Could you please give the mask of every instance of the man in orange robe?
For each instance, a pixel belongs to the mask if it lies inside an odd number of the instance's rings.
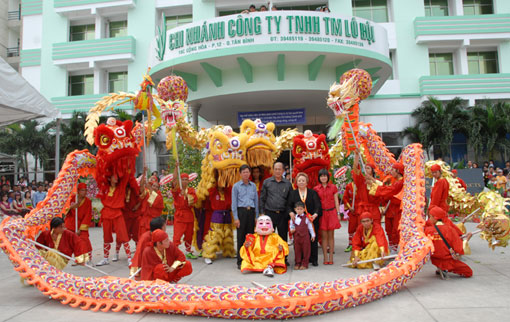
[[[348,246],[345,250],[346,253],[352,251],[352,239],[359,223],[359,215],[356,211],[359,201],[355,199],[354,195],[355,195],[354,186],[353,182],[349,182],[346,186],[344,194],[342,199],[345,208],[349,210],[348,229],[348,236],[349,242]]]
[[[186,252],[186,257],[190,259],[195,259],[198,257],[193,254],[191,247],[193,236],[194,222],[195,218],[193,206],[197,199],[196,192],[192,187],[188,187],[189,177],[188,173],[181,173],[182,192],[181,190],[177,173],[177,165],[174,172],[173,187],[171,191],[174,201],[175,212],[174,217],[174,229],[173,242],[177,247],[180,245],[182,237],[184,236],[184,241]]]
[[[141,280],[154,280],[158,279],[173,283],[177,283],[181,278],[191,274],[192,272],[192,267],[191,262],[187,261],[183,253],[172,243],[170,241],[167,233],[157,228],[152,234],[152,240],[153,245],[146,247],[143,252],[142,261]]]
[[[36,241],[41,244],[54,249],[70,257],[74,254],[76,262],[81,264],[86,262],[89,260],[85,246],[82,239],[79,238],[75,233],[70,230],[67,230],[64,224],[64,220],[60,217],[56,217],[51,220],[50,226],[50,230],[43,231],[38,237]],[[41,255],[52,265],[59,269],[63,269],[68,263],[68,259],[50,250],[40,249]]]
[[[156,177],[151,177],[149,180],[144,192],[142,195],[142,215],[140,220],[139,231],[139,236],[146,232],[150,230],[150,221],[154,218],[160,217],[164,208],[164,200],[162,195],[159,189],[159,184]],[[144,183],[145,180],[142,179]]]
[[[380,186],[375,190],[373,195],[382,199],[383,203],[387,208],[385,214],[385,228],[389,241],[390,249],[396,252],[399,242],[399,232],[398,228],[401,217],[401,204],[403,188],[403,178],[404,166],[400,163],[393,163],[390,174],[395,180],[390,186],[384,185]]]
[[[436,181],[433,187],[430,196],[429,211],[432,207],[436,206],[441,208],[447,213],[449,209],[447,202],[449,188],[449,184],[445,178],[441,178],[442,173],[441,168],[438,164],[433,164],[430,169],[433,177]]]
[[[372,216],[369,212],[365,212],[360,215],[360,222],[361,222],[356,231],[353,238],[353,251],[351,257],[353,267],[360,268],[372,268],[377,269],[385,262],[383,261],[358,264],[359,261],[374,259],[388,254],[388,243],[382,227],[377,223],[373,221]]]
[[[109,254],[113,240],[113,232],[116,232],[116,243],[124,246],[129,266],[131,259],[131,253],[129,243],[129,239],[123,214],[123,209],[125,206],[125,199],[126,189],[129,178],[128,176],[124,176],[120,181],[116,174],[113,174],[109,179],[109,183],[110,185],[107,193],[100,196],[103,207],[101,211],[101,218],[103,226],[103,242],[104,257],[96,266],[109,265]]]
[[[142,259],[142,255],[145,248],[152,245],[152,232],[158,229],[163,230],[161,231],[166,231],[166,219],[162,217],[156,217],[151,220],[150,225],[150,231],[144,232],[139,238],[137,243],[137,247],[133,257],[132,262],[130,266],[130,275],[134,274],[141,267]]]
[[[434,251],[431,256],[431,261],[438,269],[436,273],[443,279],[447,278],[446,272],[451,272],[466,277],[471,277],[473,274],[472,269],[466,264],[459,259],[464,253],[463,246],[463,242],[457,231],[451,225],[441,223],[445,220],[449,220],[445,211],[441,208],[437,207],[432,207],[429,212],[430,217],[426,224],[425,230],[425,234],[429,236],[432,240],[434,245]],[[472,233],[468,233],[465,239],[469,240]],[[438,231],[438,229],[443,236],[442,238]],[[444,240],[448,243],[449,247],[447,245]]]
[[[92,259],[92,248],[89,236],[89,232],[88,230],[91,224],[92,216],[92,204],[90,199],[86,197],[87,191],[87,185],[84,183],[79,183],[77,188],[78,192],[77,197],[74,195],[71,197],[72,203],[68,212],[65,217],[65,226],[67,230],[74,232],[82,239],[85,250],[88,253],[89,259]],[[78,221],[76,224],[76,218],[77,217]]]
[[[467,191],[467,186],[464,180],[459,177],[458,176],[458,171],[455,169],[451,170],[454,179],[456,179],[457,183]]]

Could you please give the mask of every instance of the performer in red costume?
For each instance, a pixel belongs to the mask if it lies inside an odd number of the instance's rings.
[[[449,185],[446,179],[441,177],[442,174],[440,165],[435,164],[431,166],[430,170],[434,179],[436,181],[432,188],[431,194],[430,195],[430,199],[429,210],[435,206],[442,208],[448,214],[449,207],[447,203],[448,193],[449,189]]]
[[[150,221],[154,218],[160,217],[164,208],[164,202],[163,197],[159,189],[159,185],[157,177],[151,177],[146,184],[145,175],[142,179],[142,183],[145,187],[141,198],[143,199],[142,204],[142,215],[140,220],[139,231],[139,236],[146,232],[150,230]]]
[[[42,232],[37,239],[37,242],[41,244],[54,249],[70,257],[74,254],[77,263],[82,264],[89,260],[85,246],[82,240],[73,232],[66,229],[63,218],[55,217],[50,221],[50,229]],[[63,269],[68,263],[68,259],[50,250],[40,249],[41,254],[50,264],[59,269]]]
[[[464,180],[459,177],[458,176],[458,171],[455,169],[451,170],[454,179],[456,179],[457,183],[467,191],[467,186]]]
[[[377,269],[385,262],[383,261],[373,262],[358,264],[359,261],[374,259],[388,254],[388,244],[382,227],[377,223],[373,221],[371,213],[363,212],[360,216],[360,223],[353,238],[353,251],[351,257],[353,267],[360,268],[372,268]]]
[[[142,261],[141,280],[163,280],[172,283],[177,283],[181,278],[191,274],[192,272],[192,267],[191,262],[187,261],[183,253],[172,243],[170,241],[167,233],[162,230],[158,229],[152,232],[152,241],[153,245],[146,247],[143,252]]]
[[[150,230],[142,234],[139,238],[137,243],[137,247],[133,257],[132,262],[130,266],[130,276],[137,272],[140,267],[141,269],[143,251],[147,247],[152,245],[152,232],[158,229],[166,232],[166,219],[163,217],[155,217],[150,222]]]
[[[345,208],[349,210],[348,217],[349,215],[348,222],[348,233],[349,243],[347,247],[344,251],[348,252],[352,251],[352,239],[359,223],[359,215],[356,211],[356,209],[359,205],[359,200],[355,198],[356,193],[355,189],[356,187],[353,182],[349,182],[346,186],[344,194],[342,199]]]
[[[453,230],[452,225],[442,223],[443,220],[448,220],[446,213],[442,208],[434,207],[429,210],[429,219],[426,223],[425,232],[432,240],[434,245],[434,251],[431,256],[431,262],[439,269],[435,272],[443,279],[447,278],[446,272],[451,272],[466,277],[471,277],[473,274],[472,269],[466,264],[459,259],[464,254],[463,247],[463,242],[457,231]],[[466,236],[467,241],[471,238],[472,234],[468,233]]]
[[[188,173],[181,173],[181,177],[182,191],[181,189],[178,177],[178,164],[176,164],[172,183],[173,187],[171,191],[174,201],[175,212],[174,217],[174,231],[173,242],[177,248],[180,245],[182,237],[184,236],[184,241],[186,252],[187,252],[186,257],[191,259],[195,259],[198,257],[193,254],[191,247],[193,237],[194,221],[194,205],[197,199],[195,191],[192,187],[188,187],[189,177]]]
[[[100,262],[96,264],[98,266],[109,265],[109,254],[113,240],[113,232],[116,232],[116,244],[123,244],[128,260],[128,265],[131,265],[131,253],[129,243],[129,239],[122,211],[125,205],[125,194],[129,176],[123,177],[120,181],[116,174],[113,174],[109,179],[110,186],[106,194],[101,194],[100,196],[103,207],[101,211],[101,218],[103,225],[104,257]]]
[[[82,239],[85,250],[88,254],[90,261],[92,258],[92,247],[90,242],[88,229],[91,224],[92,214],[92,204],[90,199],[86,197],[87,191],[87,185],[84,183],[79,183],[77,188],[78,192],[77,197],[75,195],[71,196],[72,203],[68,212],[65,218],[65,225],[68,230],[74,232]],[[77,217],[78,221],[76,224],[76,218]]]
[[[137,244],[139,232],[140,219],[142,211],[142,206],[141,208],[142,200],[139,194],[139,187],[135,180],[134,182],[130,182],[126,190],[126,195],[125,206],[123,210],[123,214],[129,241],[132,240]],[[114,256],[112,260],[114,262],[119,260],[119,255],[121,244],[116,243],[116,247]],[[136,184],[136,187],[131,186],[132,184]]]
[[[377,187],[376,191],[372,194],[382,199],[382,203],[387,207],[385,214],[385,228],[389,241],[390,248],[392,251],[396,251],[399,243],[399,232],[398,228],[402,212],[401,208],[401,204],[403,192],[403,180],[404,166],[400,163],[394,163],[391,170],[391,175],[394,179],[394,182],[390,185],[384,185]]]
[[[373,190],[375,191],[382,183],[374,178],[375,164],[365,164],[365,172],[364,176],[361,172],[359,164],[359,151],[355,155],[352,174],[353,180],[356,187],[356,207],[355,211],[359,214],[366,212],[370,213],[374,222],[380,225],[381,221],[381,214],[379,209],[380,199],[368,193]]]

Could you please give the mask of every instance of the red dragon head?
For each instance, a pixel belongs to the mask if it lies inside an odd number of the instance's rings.
[[[96,181],[101,192],[105,193],[109,188],[108,180],[112,175],[116,175],[120,179],[134,176],[136,157],[140,151],[143,139],[141,133],[141,124],[137,124],[133,129],[133,122],[129,120],[123,122],[110,117],[105,124],[100,124],[94,131],[95,145],[99,148],[96,155],[97,163],[97,167]]]
[[[295,136],[293,140],[293,147],[292,154],[294,158],[293,167],[293,177],[294,179],[299,172],[305,172],[309,177],[309,182],[308,187],[311,188],[318,184],[318,172],[322,169],[329,169],[330,163],[329,149],[327,144],[325,134],[318,135],[313,133],[309,130],[305,130],[304,134]]]

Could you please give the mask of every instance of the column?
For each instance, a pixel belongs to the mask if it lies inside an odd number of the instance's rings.
[[[463,8],[463,0],[450,0],[449,2],[449,6],[451,6],[449,9],[449,15],[454,16],[460,16],[464,15]]]
[[[199,111],[201,107],[201,104],[195,104],[197,105],[193,105],[189,108],[191,108],[192,118],[192,124],[194,128],[198,130],[199,126]]]
[[[106,23],[105,19],[101,16],[99,12],[96,12],[95,23],[95,39],[99,39],[106,38],[105,27],[105,23]]]
[[[468,43],[464,42],[464,43],[461,47],[454,52],[455,64],[455,74],[464,75],[470,74],[469,73],[468,69],[467,54],[467,46],[469,45],[469,41],[466,42]]]
[[[94,94],[98,94],[105,93],[106,91],[106,78],[105,76],[106,72],[102,69],[96,66],[95,64],[94,69]]]

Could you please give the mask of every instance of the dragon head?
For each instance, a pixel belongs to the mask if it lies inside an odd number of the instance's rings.
[[[372,88],[372,80],[370,74],[365,70],[355,68],[357,69],[352,69],[344,73],[341,77],[338,84],[336,83],[332,85],[329,92],[327,101],[328,105],[333,111],[336,117],[342,117],[349,112],[352,107],[362,100],[369,96]]]
[[[120,178],[129,175],[134,175],[136,157],[140,151],[143,141],[141,124],[137,124],[133,129],[133,122],[129,120],[123,122],[110,117],[105,124],[100,124],[94,131],[94,143],[99,148],[96,156],[97,162],[97,169],[96,180],[102,193],[108,189],[108,178],[115,174]]]
[[[318,183],[318,172],[322,169],[329,169],[330,165],[330,160],[329,149],[327,144],[325,134],[318,135],[313,133],[309,130],[305,130],[304,134],[295,136],[293,140],[293,147],[292,154],[294,158],[293,177],[294,177],[300,172],[305,172],[309,177],[309,187],[312,188]]]
[[[250,167],[255,167],[272,168],[273,160],[272,154],[276,149],[275,145],[276,139],[273,133],[275,128],[275,124],[271,122],[265,124],[259,119],[253,121],[246,118],[241,125],[240,132],[248,136],[248,140],[246,144],[246,148],[247,162]]]

